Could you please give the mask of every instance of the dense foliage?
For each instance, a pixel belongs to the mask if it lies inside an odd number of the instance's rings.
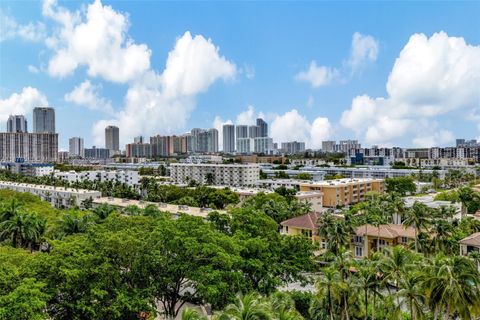
[[[33,198],[25,198],[23,194],[11,192],[0,197],[1,219],[0,278],[0,319],[10,319],[12,314],[17,319],[138,319],[140,314],[153,316],[160,311],[174,317],[185,302],[209,304],[217,311],[235,300],[236,293],[255,291],[265,295],[273,293],[277,287],[289,281],[302,281],[306,279],[304,272],[313,270],[313,246],[304,237],[283,237],[278,232],[278,224],[262,211],[251,207],[237,208],[228,215],[213,212],[207,222],[200,218],[184,215],[176,219],[152,206],[144,209],[132,208],[122,215],[106,205],[87,211],[61,211],[49,208],[57,214],[55,220],[46,220],[43,215],[27,209],[32,202],[46,210],[50,205]],[[22,232],[10,228],[10,222],[26,215],[45,223],[40,230],[26,218],[15,224]]]

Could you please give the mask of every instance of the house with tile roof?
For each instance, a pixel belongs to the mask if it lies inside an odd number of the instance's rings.
[[[371,253],[382,249],[382,248],[400,245],[406,246],[415,241],[415,229],[412,227],[406,227],[400,224],[385,224],[377,226],[367,224],[358,227],[351,241],[350,248],[354,257],[362,259],[360,258],[368,257]]]
[[[478,253],[480,253],[480,232],[477,232],[459,241],[460,247],[460,254],[464,256],[466,256],[471,253],[473,252]]]
[[[317,212],[312,212],[304,215],[298,216],[284,221],[280,223],[282,227],[280,231],[281,234],[290,235],[303,235],[309,238],[313,242],[319,242],[318,229],[317,222],[321,215],[321,213]]]

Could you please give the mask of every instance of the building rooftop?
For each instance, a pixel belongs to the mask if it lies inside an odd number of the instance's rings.
[[[134,205],[142,209],[149,205],[153,205],[157,206],[159,210],[172,213],[177,215],[183,213],[204,218],[206,218],[210,212],[215,211],[225,214],[227,212],[224,210],[214,210],[209,208],[205,208],[191,207],[183,205],[177,205],[162,203],[150,202],[138,200],[132,200],[120,198],[108,197],[103,197],[92,200],[94,204],[106,204],[118,207],[123,208]]]
[[[33,184],[21,183],[5,181],[0,181],[0,186],[2,186],[9,187],[7,186],[16,187],[21,187],[35,189],[40,190],[44,190],[56,192],[64,192],[82,194],[89,194],[96,195],[100,193],[99,191],[93,190],[79,189],[71,188],[59,187],[43,185],[37,185]]]
[[[460,244],[468,245],[472,246],[476,246],[480,247],[480,232],[477,232],[459,241]]]
[[[301,185],[322,186],[326,186],[324,187],[332,186],[345,185],[363,183],[378,182],[382,182],[383,180],[384,179],[364,178],[344,178],[340,179],[331,180],[319,181],[302,182]]]
[[[378,237],[392,239],[396,238],[401,237],[415,238],[415,229],[412,227],[406,227],[402,225],[396,224],[387,224],[379,225],[378,227],[373,225],[368,224],[357,227],[356,232],[356,236],[364,236],[366,235],[372,237]]]
[[[322,214],[317,212],[313,212],[307,214],[296,217],[286,220],[282,222],[281,223],[282,226],[287,226],[302,229],[312,230],[316,230],[318,228],[317,223],[318,220]]]

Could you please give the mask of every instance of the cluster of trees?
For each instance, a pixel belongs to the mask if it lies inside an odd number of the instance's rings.
[[[387,192],[394,192],[401,195],[402,196],[414,194],[416,191],[416,186],[413,177],[397,177],[393,178],[389,178],[385,179],[385,188]]]
[[[208,207],[216,209],[223,209],[230,205],[234,205],[238,204],[240,200],[238,195],[228,188],[217,189],[206,186],[200,186],[188,188],[171,185],[159,185],[155,180],[143,177],[140,182],[141,186],[141,193],[146,201],[170,203],[184,205],[199,207]]]
[[[471,188],[465,186],[460,188],[439,193],[435,196],[435,200],[440,200],[453,202],[462,203],[463,209],[463,213],[468,213],[472,214],[480,210],[480,193],[475,191]]]
[[[218,189],[202,186],[188,188],[169,185],[163,185],[158,183],[155,178],[142,177],[140,181],[140,190],[121,182],[107,181],[93,181],[85,180],[73,182],[66,181],[50,176],[35,177],[16,174],[9,171],[0,171],[0,180],[12,181],[24,183],[39,184],[60,187],[67,187],[79,189],[97,190],[101,192],[103,196],[108,196],[136,200],[143,199],[147,201],[171,203],[175,204],[202,207],[208,207],[216,209],[223,209],[229,205],[236,205],[239,201],[239,196],[228,188]]]
[[[266,214],[252,207],[236,208],[228,215],[212,212],[207,221],[197,217],[183,215],[177,219],[172,219],[168,213],[157,212],[153,215],[145,210],[142,215],[120,215],[110,207],[104,206],[93,211],[73,212],[57,211],[59,217],[54,221],[56,234],[45,233],[42,242],[49,245],[31,255],[28,250],[17,248],[11,238],[5,238],[0,247],[0,319],[138,319],[141,314],[152,319],[159,312],[174,318],[184,303],[209,304],[216,311],[235,301],[236,292],[257,292],[266,296],[272,294],[277,287],[290,281],[306,281],[305,272],[314,270],[313,249],[311,242],[302,237],[283,237],[278,232],[278,224]],[[17,200],[7,199],[6,203]]]

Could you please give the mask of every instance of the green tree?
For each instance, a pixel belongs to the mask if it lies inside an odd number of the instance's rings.
[[[69,235],[77,233],[81,233],[86,232],[88,226],[93,223],[92,219],[90,215],[80,215],[77,213],[71,212],[73,213],[68,213],[63,215],[59,222],[60,226],[61,233],[64,235]]]
[[[0,295],[0,319],[3,320],[11,319],[22,320],[41,320],[48,319],[45,309],[47,304],[48,295],[43,292],[44,284],[35,280],[34,278],[24,278],[21,282],[14,290],[4,295]]]
[[[425,229],[429,224],[430,219],[429,215],[430,211],[428,207],[424,204],[417,202],[415,202],[412,207],[407,210],[405,216],[405,220],[404,218],[403,224],[408,227],[409,226],[414,228],[415,238],[415,251],[418,252],[418,233]]]
[[[415,193],[416,189],[416,186],[412,177],[396,177],[394,178],[389,178],[385,179],[385,188],[387,192],[395,192],[403,196]]]
[[[269,303],[259,295],[255,293],[250,293],[244,296],[238,296],[234,303],[227,306],[224,311],[224,315],[229,319],[234,320],[269,320],[273,318]]]

